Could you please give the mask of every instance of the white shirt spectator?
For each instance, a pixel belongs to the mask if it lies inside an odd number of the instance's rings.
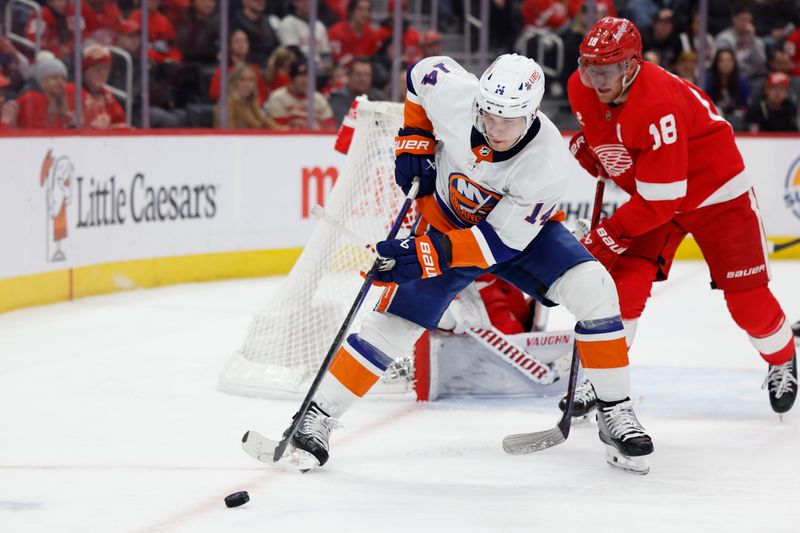
[[[284,17],[281,21],[277,30],[282,46],[298,46],[303,53],[308,55],[309,51],[309,22],[291,14]],[[318,20],[315,27],[316,45],[316,60],[317,64],[321,64],[321,57],[330,57],[331,51],[326,28],[323,23]]]

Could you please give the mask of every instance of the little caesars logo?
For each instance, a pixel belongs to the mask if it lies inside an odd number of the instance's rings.
[[[121,180],[113,176],[103,179],[75,175],[75,167],[68,156],[54,156],[51,150],[44,156],[38,182],[45,192],[48,237],[46,253],[48,262],[62,261],[67,258],[63,245],[68,236],[70,224],[76,231],[94,227],[171,221],[189,219],[214,218],[217,212],[217,186],[208,184],[178,185],[165,186],[149,184],[144,173],[138,172],[131,179]],[[75,206],[77,213],[68,214],[67,205]]]
[[[788,171],[785,183],[784,201],[787,207],[796,217],[800,218],[800,156],[793,163]]]

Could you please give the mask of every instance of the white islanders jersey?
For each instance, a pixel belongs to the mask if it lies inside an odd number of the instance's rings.
[[[567,186],[565,169],[571,157],[558,130],[541,111],[524,137],[508,151],[498,152],[491,149],[484,137],[474,128],[472,110],[479,80],[448,56],[436,56],[421,60],[407,72],[406,127],[432,129],[437,141],[436,157],[437,173],[435,195],[419,199],[418,204],[425,220],[439,230],[446,233],[458,229],[468,229],[477,243],[481,257],[475,251],[473,265],[486,267],[509,259],[527,247],[544,225],[556,212],[555,208]]]

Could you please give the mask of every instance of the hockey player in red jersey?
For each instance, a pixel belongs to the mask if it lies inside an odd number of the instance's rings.
[[[709,97],[697,87],[642,59],[641,37],[635,25],[627,19],[606,17],[594,24],[581,43],[579,67],[568,82],[569,102],[582,130],[571,139],[570,150],[587,172],[601,179],[610,179],[631,195],[631,199],[584,237],[584,245],[610,272],[617,286],[628,346],[632,341],[637,321],[643,311],[654,281],[666,280],[677,247],[687,234],[692,233],[709,267],[712,288],[722,290],[732,318],[748,335],[752,344],[769,366],[765,384],[773,411],[784,413],[792,407],[798,390],[794,337],[783,310],[769,289],[769,265],[763,228],[755,195],[729,123],[719,115]]]

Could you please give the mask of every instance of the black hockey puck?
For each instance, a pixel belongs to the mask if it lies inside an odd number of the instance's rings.
[[[249,495],[247,491],[239,491],[241,492],[236,492],[229,495],[224,499],[225,505],[229,508],[237,507],[242,505],[246,503],[250,500]]]

